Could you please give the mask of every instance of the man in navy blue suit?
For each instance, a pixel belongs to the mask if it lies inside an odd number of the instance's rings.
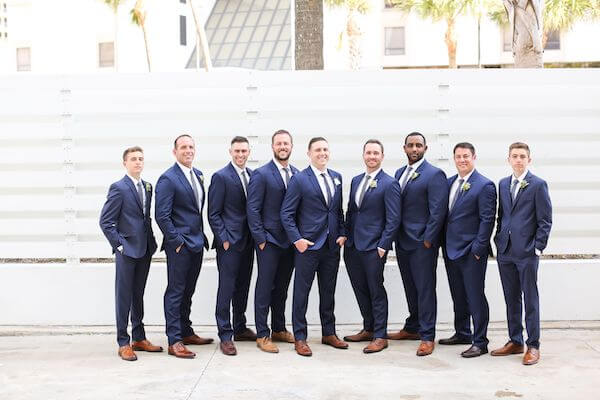
[[[387,253],[391,248],[401,220],[401,198],[400,187],[397,181],[382,170],[381,165],[384,158],[384,150],[381,142],[371,138],[363,145],[363,158],[366,168],[366,172],[354,177],[352,181],[346,219],[347,239],[344,250],[344,260],[363,320],[363,329],[357,334],[344,337],[345,342],[371,341],[363,350],[364,353],[376,353],[388,347],[387,336],[388,303],[383,274]]]
[[[122,179],[112,184],[100,216],[100,227],[110,244],[115,255],[115,301],[118,350],[118,354],[123,360],[130,361],[138,360],[134,351],[162,352],[162,347],[154,345],[146,339],[143,321],[144,310],[143,297],[152,256],[157,248],[151,225],[150,208],[152,197],[152,186],[140,178],[144,165],[144,154],[140,147],[135,146],[125,150],[123,154],[123,164],[127,172]],[[131,315],[133,343],[131,344],[127,329],[130,311]]]
[[[257,248],[258,273],[255,292],[255,319],[257,330],[257,347],[266,352],[277,353],[279,348],[272,342],[281,342],[294,343],[294,338],[291,332],[286,330],[285,313],[285,305],[293,268],[294,249],[281,223],[280,210],[291,177],[300,171],[288,163],[293,146],[293,141],[289,131],[279,130],[272,135],[273,160],[253,171],[248,187],[247,214],[249,227]],[[271,312],[271,333],[267,321],[269,308]]]
[[[256,341],[256,334],[246,326],[245,312],[247,305],[249,287],[253,264],[253,242],[247,222],[246,205],[247,190],[251,172],[246,166],[250,151],[248,139],[237,135],[232,139],[229,151],[232,161],[223,168],[213,174],[208,193],[208,219],[214,238],[212,247],[216,249],[219,280],[215,315],[219,334],[221,351],[226,355],[236,355],[237,351],[232,339],[239,341]],[[233,327],[230,312],[233,308]]]
[[[475,168],[476,155],[474,146],[470,143],[464,142],[455,145],[453,153],[458,174],[448,179],[449,193],[449,207],[444,236],[445,240],[442,246],[446,270],[453,303],[455,334],[438,342],[443,345],[472,344],[471,347],[461,353],[462,357],[469,358],[477,357],[488,352],[487,328],[489,321],[489,308],[485,293],[485,278],[490,247],[490,239],[494,223],[496,208],[496,189],[494,183],[479,173]],[[471,317],[473,321],[473,335],[471,331]]]
[[[208,249],[208,243],[203,227],[202,211],[205,196],[202,172],[192,166],[195,154],[195,143],[191,136],[184,134],[175,139],[173,153],[177,162],[161,175],[156,186],[156,220],[163,234],[163,241],[161,249],[166,251],[168,282],[164,297],[164,306],[169,349],[169,354],[181,358],[195,358],[195,353],[187,349],[186,345],[200,345],[212,343],[213,339],[206,339],[198,336],[194,332],[190,318],[192,299],[201,268],[204,249]]]
[[[524,365],[533,365],[539,361],[540,331],[539,297],[537,283],[537,275],[540,256],[547,245],[552,223],[552,207],[547,184],[544,180],[532,174],[527,168],[531,161],[528,144],[517,142],[510,145],[508,161],[513,171],[512,175],[499,181],[499,205],[495,241],[498,253],[497,260],[507,308],[508,327],[510,340],[501,348],[490,352],[494,356],[503,356],[513,354],[520,354],[524,352],[522,317],[522,297],[524,301],[526,326],[528,337],[526,342],[527,350],[522,361]]]
[[[447,178],[443,171],[428,163],[423,157],[427,149],[425,136],[418,132],[412,132],[405,139],[404,150],[408,159],[408,165],[396,171],[395,178],[399,181],[402,194],[402,220],[395,243],[396,255],[403,282],[410,315],[406,320],[404,327],[401,331],[388,335],[388,339],[401,340],[422,340],[417,351],[417,356],[425,356],[433,353],[437,307],[436,288],[436,268],[441,234],[444,224],[448,206],[448,189]]]
[[[316,137],[309,141],[308,152],[311,165],[292,177],[283,201],[280,215],[283,226],[289,239],[296,246],[292,318],[296,352],[303,356],[311,356],[312,352],[306,341],[307,337],[307,329],[306,314],[310,290],[316,273],[318,277],[320,301],[319,309],[322,328],[322,343],[340,349],[347,349],[349,345],[337,337],[335,327],[334,304],[335,292],[340,256],[340,249],[346,240],[342,204],[342,178],[340,174],[327,168],[329,157],[329,148],[327,140],[321,137]]]

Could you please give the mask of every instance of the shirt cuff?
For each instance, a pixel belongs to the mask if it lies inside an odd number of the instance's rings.
[[[377,247],[377,249],[382,251],[385,252],[386,250],[380,247]]]
[[[542,251],[537,249],[537,247],[535,250],[535,253],[537,256],[541,256],[542,255]]]
[[[119,245],[117,248],[118,251],[122,253],[123,251],[123,245]]]

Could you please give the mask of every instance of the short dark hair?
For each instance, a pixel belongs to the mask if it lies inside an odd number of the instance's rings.
[[[277,130],[272,136],[272,144],[274,143],[274,139],[277,135],[284,134],[289,136],[291,142],[293,143],[293,139],[291,135],[288,131],[281,129],[279,130]]]
[[[235,143],[245,143],[249,144],[249,142],[247,138],[242,136],[235,136],[231,141],[231,145],[233,145]]]
[[[363,146],[363,154],[364,152],[367,144],[377,144],[380,146],[382,155],[384,153],[384,149],[383,145],[379,140],[375,139],[370,139],[366,141]]]
[[[179,139],[183,137],[187,137],[193,140],[193,138],[188,134],[182,134],[175,138],[174,143],[174,148],[177,149],[177,143]]]
[[[404,143],[406,146],[408,138],[414,136],[418,136],[422,137],[425,146],[426,145],[427,145],[426,139],[424,135],[419,132],[417,132],[416,131],[408,134],[405,138],[405,143]]]
[[[143,149],[139,146],[132,146],[134,147],[130,147],[124,150],[123,155],[123,161],[126,161],[127,159],[127,155],[130,153],[135,152],[139,152],[143,153]]]
[[[314,137],[312,138],[311,138],[308,144],[308,150],[310,150],[313,143],[320,141],[328,141],[323,137]]]
[[[475,155],[475,149],[473,145],[471,143],[467,142],[459,142],[461,143],[457,143],[454,147],[453,152],[454,154],[458,148],[466,149],[470,150],[471,154],[474,155]]]
[[[516,143],[512,143],[509,147],[509,155],[512,149],[523,149],[527,151],[528,156],[530,156],[530,151],[529,147],[526,143],[520,142],[514,142]]]

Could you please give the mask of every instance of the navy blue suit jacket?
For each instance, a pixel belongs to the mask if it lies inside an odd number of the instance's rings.
[[[208,241],[204,233],[202,214],[202,210],[206,196],[204,189],[202,172],[194,167],[193,171],[201,187],[197,189],[202,192],[202,204],[198,205],[194,195],[192,187],[180,167],[176,163],[161,175],[156,185],[156,197],[155,214],[156,220],[164,236],[161,250],[168,248],[174,250],[183,243],[190,251],[198,253],[204,248],[208,249]]]
[[[134,258],[142,258],[148,253],[153,254],[158,248],[153,234],[150,215],[150,208],[152,197],[152,186],[147,182],[142,181],[146,199],[146,209],[145,215],[135,186],[128,176],[124,177],[110,186],[107,198],[100,215],[100,226],[115,253],[120,245],[124,246],[122,254]]]
[[[451,260],[455,260],[469,253],[482,257],[489,253],[490,247],[490,240],[494,224],[496,208],[496,189],[493,182],[474,170],[466,183],[470,185],[468,190],[462,192],[456,201],[453,208],[448,213],[445,232],[444,254]],[[447,180],[449,191],[459,175],[455,175]]]
[[[352,181],[346,219],[346,228],[348,235],[347,246],[353,246],[360,251],[374,250],[378,247],[389,251],[392,246],[392,242],[395,238],[401,221],[401,197],[400,186],[398,182],[381,169],[376,177],[370,181],[370,185],[375,185],[371,182],[376,182],[376,187],[369,186],[364,195],[360,208],[357,207],[355,199],[358,188],[364,177],[364,173],[354,177]]]
[[[213,174],[208,192],[208,221],[214,236],[212,248],[222,247],[223,243],[228,241],[233,248],[241,250],[247,246],[250,239],[250,234],[248,226],[246,210],[246,197],[240,177],[232,164],[228,163],[225,167]],[[246,167],[246,173],[251,177],[252,171]]]
[[[448,187],[446,175],[443,171],[425,161],[413,173],[414,178],[409,178],[402,193],[402,207],[401,212],[402,220],[396,241],[396,247],[405,250],[414,250],[425,241],[431,242],[434,247],[440,244],[440,235],[444,225],[448,207]],[[396,170],[395,178],[398,182],[407,166]]]
[[[544,180],[528,172],[524,180],[528,185],[520,189],[514,202],[512,201],[510,192],[511,176],[501,179],[499,183],[499,205],[495,241],[499,254],[505,253],[508,249],[509,239],[512,249],[512,254],[517,257],[529,257],[535,255],[535,249],[542,251],[546,248],[552,224],[552,207],[547,184]]]
[[[248,186],[247,213],[249,228],[254,239],[257,244],[269,242],[281,248],[288,248],[291,244],[283,227],[281,221],[280,211],[286,191],[286,187],[279,171],[275,163],[271,160],[270,162],[254,170]],[[298,169],[290,165],[292,172],[292,176],[300,172]]]
[[[334,248],[337,238],[345,235],[344,217],[342,207],[342,178],[340,174],[328,168],[327,172],[334,182],[335,190],[331,203],[327,205],[316,177],[310,166],[294,175],[291,179],[282,204],[280,216],[284,228],[291,243],[303,238],[315,243],[309,250],[318,250],[323,246],[329,231],[330,248]]]

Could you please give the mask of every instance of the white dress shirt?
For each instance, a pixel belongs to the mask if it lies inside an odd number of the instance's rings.
[[[243,168],[238,167],[234,162],[231,162],[232,167],[233,166],[237,173],[239,179],[244,191],[244,192],[247,197],[247,189],[245,185],[242,176],[243,172],[246,176],[246,182],[249,182],[249,178],[250,178],[247,170],[245,167]]]
[[[191,174],[193,167],[189,168],[182,164],[178,162],[177,163],[178,165],[181,169],[189,183],[191,188],[193,188],[192,181],[191,182],[192,176],[190,175],[192,175],[198,191],[198,207],[200,208],[202,204],[203,198],[203,191],[195,173]]]
[[[138,180],[128,174],[126,175],[130,178],[134,185],[137,195],[138,183],[139,182],[140,182],[142,187],[142,195],[143,199],[142,206],[143,213],[145,214],[146,210],[146,189],[144,184],[141,178]]]
[[[521,188],[520,186],[521,184],[528,172],[527,168],[519,177],[515,177],[514,174],[511,177],[510,187],[509,188],[511,192],[511,198],[512,196],[512,184],[513,186],[515,180],[519,181],[518,182],[517,189],[515,193],[515,197],[512,199],[515,200]]]
[[[473,169],[473,170],[463,177],[458,176],[453,183],[450,189],[450,193],[448,206],[449,210],[452,206],[454,201],[454,199],[459,192],[457,192],[461,189],[459,187],[459,183],[460,179],[463,179],[463,185],[468,182],[468,181],[470,177],[473,173],[475,169]]]
[[[284,168],[279,161],[274,158],[273,157],[273,161],[279,172],[286,188],[287,189],[286,179],[286,175],[284,171]],[[288,163],[288,164],[287,168],[289,175],[290,180],[293,174],[290,164]]]
[[[333,180],[328,173],[326,168],[324,172],[319,170],[311,164],[310,166],[317,179],[326,203],[328,206],[328,196],[326,192],[327,188],[321,174],[324,173],[330,188],[331,197],[333,198],[335,191],[336,187]]]
[[[425,160],[423,157],[422,159],[411,165],[407,165],[407,167],[401,176],[399,180],[399,182],[402,186],[402,182],[404,182],[404,179],[407,173],[409,168],[412,168],[411,173],[411,174],[415,172]],[[410,177],[409,176],[409,180],[406,181],[407,185],[410,179]]]
[[[373,182],[381,170],[381,168],[380,168],[375,171],[371,173],[365,172],[365,174],[358,187],[355,196],[355,202],[357,207],[359,207],[360,194],[362,193],[363,187],[366,183],[367,176],[370,176],[369,183],[369,185]],[[368,187],[367,190],[369,190]]]

